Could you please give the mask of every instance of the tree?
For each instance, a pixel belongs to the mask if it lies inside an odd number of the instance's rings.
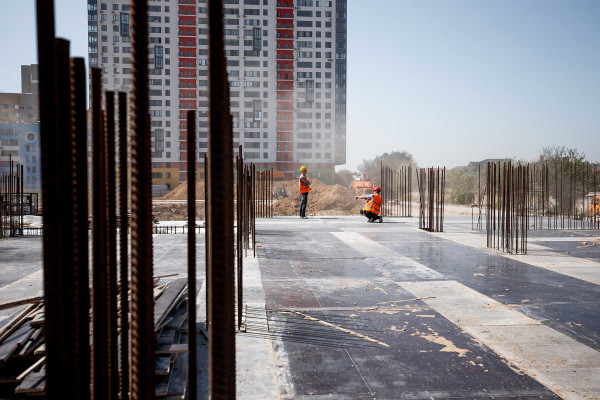
[[[449,171],[447,178],[448,185],[450,188],[450,193],[449,197],[450,203],[466,205],[474,204],[477,190],[477,176],[468,174],[462,169],[456,169]]]
[[[586,160],[586,155],[575,148],[567,148],[564,146],[558,146],[554,145],[552,146],[544,147],[541,152],[539,158],[539,162],[559,162],[561,161],[575,163],[580,163]]]
[[[373,179],[378,180],[380,177],[380,168],[382,161],[385,167],[386,166],[394,170],[398,169],[402,166],[407,166],[411,164],[416,167],[414,159],[412,155],[406,151],[394,151],[390,153],[384,153],[375,157],[375,158],[368,160],[363,160],[361,164],[358,167],[358,172],[367,180]]]
[[[346,187],[350,186],[352,181],[353,181],[356,174],[356,173],[347,169],[344,169],[337,172],[336,171],[335,179],[335,183],[343,186]]]
[[[564,146],[551,145],[553,146],[544,147],[541,152],[538,159],[540,165],[547,165],[549,169],[548,178],[550,195],[557,193],[562,187],[563,191],[571,190],[573,184],[576,192],[580,192],[585,186],[586,175],[590,173],[586,160],[586,155],[575,148],[567,148]],[[569,194],[560,194],[561,204],[565,196],[568,198]]]

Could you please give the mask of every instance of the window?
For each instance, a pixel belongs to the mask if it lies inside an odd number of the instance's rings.
[[[154,47],[155,61],[155,68],[163,68],[163,46],[156,46]]]

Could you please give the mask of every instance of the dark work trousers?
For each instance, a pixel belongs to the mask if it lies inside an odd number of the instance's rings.
[[[308,195],[310,193],[306,192],[301,194],[302,197],[300,207],[300,217],[305,217],[307,203]]]
[[[380,218],[380,216],[370,211],[364,211],[363,215],[369,219],[373,219],[375,220]]]

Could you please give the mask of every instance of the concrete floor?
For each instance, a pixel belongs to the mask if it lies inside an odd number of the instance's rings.
[[[258,227],[258,260],[267,309],[269,334],[264,334],[264,315],[257,310],[249,314],[249,333],[271,341],[275,362],[271,369],[276,371],[280,398],[333,399],[519,399],[548,398],[585,399],[600,398],[600,247],[582,246],[581,242],[598,238],[598,232],[568,231],[541,231],[531,233],[530,254],[515,256],[486,250],[484,232],[470,231],[470,218],[451,217],[446,220],[446,233],[432,234],[418,230],[414,218],[387,219],[383,224],[369,224],[357,217],[315,217],[305,221],[289,218],[261,221]],[[267,398],[240,388],[243,398]]]
[[[314,217],[308,220],[284,217],[257,221],[257,258],[246,258],[244,276],[247,331],[237,334],[238,394],[241,399],[507,399],[600,399],[600,247],[581,244],[598,238],[599,231],[530,231],[529,254],[514,256],[485,249],[485,232],[470,231],[470,217],[447,217],[444,233],[432,234],[416,229],[416,218],[388,218],[384,224],[369,224],[359,217]],[[0,241],[0,302],[41,288],[39,237]],[[185,275],[186,245],[185,235],[154,235],[155,275],[174,273]],[[206,341],[199,340],[201,391],[201,398],[206,398]],[[198,261],[204,260],[203,235],[198,236]],[[197,285],[202,286],[204,275],[200,272]],[[198,297],[200,307],[204,307],[202,291]]]

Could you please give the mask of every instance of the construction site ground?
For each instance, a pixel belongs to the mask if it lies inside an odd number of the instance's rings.
[[[599,399],[600,395],[600,241],[597,231],[565,230],[530,231],[528,255],[507,254],[487,249],[485,231],[471,231],[471,216],[448,216],[442,233],[430,233],[417,229],[418,218],[386,218],[383,223],[367,223],[364,218],[341,216],[313,217],[305,221],[293,216],[257,220],[256,259],[250,251],[244,261],[244,310],[245,331],[237,334],[237,388],[240,399]],[[0,241],[0,302],[35,295],[42,288],[41,237],[27,237]],[[185,277],[186,237],[180,234],[154,234],[155,275],[178,274]],[[200,398],[207,397],[207,341],[199,335]],[[201,266],[198,278],[198,302],[201,321],[205,304],[204,272]],[[198,238],[198,260],[204,260],[204,231]],[[0,311],[0,321],[18,309]]]

